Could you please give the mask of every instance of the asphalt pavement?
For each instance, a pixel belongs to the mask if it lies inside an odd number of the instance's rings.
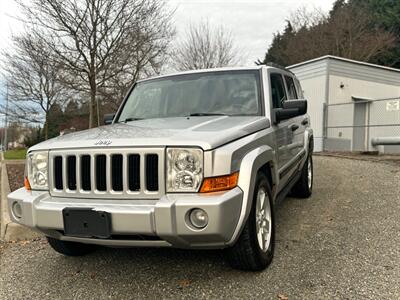
[[[277,207],[277,241],[274,261],[266,271],[255,273],[249,273],[232,270],[224,260],[224,254],[220,251],[189,251],[170,249],[101,249],[90,256],[75,258],[62,256],[53,251],[43,239],[11,243],[0,243],[0,299],[66,299],[203,298],[213,298],[311,299],[337,298],[342,299],[400,299],[400,165],[319,156],[314,158],[315,170],[314,193],[308,200],[288,198]]]

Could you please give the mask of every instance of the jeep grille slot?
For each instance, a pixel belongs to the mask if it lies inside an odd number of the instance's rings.
[[[115,191],[122,191],[123,189],[123,170],[122,172],[123,165],[122,167],[123,161],[123,156],[120,154],[115,154],[117,155],[112,155],[112,162],[111,160],[112,172],[111,176],[112,180],[112,190]]]
[[[158,156],[155,154],[150,154],[146,155],[146,187],[148,191],[157,191],[158,189]]]
[[[134,148],[96,148],[91,149],[79,149],[51,150],[49,154],[49,182],[51,196],[78,198],[109,199],[158,199],[165,194],[165,148],[146,148],[142,147]]]
[[[106,179],[107,177],[106,155],[97,155],[96,158],[96,189],[99,191],[106,191],[107,189]]]
[[[139,191],[140,189],[140,155],[136,154],[132,154],[128,156],[128,175],[129,185],[128,187],[130,191]]]
[[[67,159],[67,171],[68,177],[67,182],[69,191],[70,190],[76,190],[76,156],[68,156]]]
[[[54,178],[55,188],[59,190],[61,190],[63,189],[62,164],[62,157],[60,156],[56,156],[54,159]]]
[[[91,159],[90,155],[82,155],[81,158],[81,175],[80,173],[81,179],[81,187],[83,191],[90,191],[91,189],[91,176],[90,172],[91,168]]]

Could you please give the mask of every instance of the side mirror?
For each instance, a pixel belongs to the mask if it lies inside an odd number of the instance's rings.
[[[276,122],[277,122],[298,116],[303,115],[307,113],[307,101],[305,100],[288,100],[284,102],[283,101],[283,106],[284,107],[273,110],[275,111],[275,118]]]
[[[104,117],[104,123],[105,125],[109,125],[112,124],[114,117],[115,117],[115,113],[111,114],[105,114]]]

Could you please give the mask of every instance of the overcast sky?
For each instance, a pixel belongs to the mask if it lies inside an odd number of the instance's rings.
[[[169,4],[173,7],[176,7],[175,22],[179,39],[179,34],[183,34],[188,25],[192,22],[199,22],[207,18],[211,23],[217,26],[221,24],[232,32],[239,48],[243,49],[244,57],[243,59],[245,64],[253,64],[257,58],[263,58],[267,48],[271,41],[274,33],[283,29],[285,23],[285,19],[289,16],[291,12],[302,6],[308,7],[311,9],[315,7],[327,11],[331,10],[333,0],[285,0],[281,1],[269,0],[173,0],[168,0]]]
[[[290,14],[294,10],[301,6],[306,6],[310,8],[316,7],[328,12],[332,6],[333,0],[285,0],[281,1],[265,0],[166,0],[169,5],[176,10],[174,17],[175,24],[179,38],[191,22],[199,22],[203,20],[208,19],[211,25],[217,26],[222,24],[226,28],[231,31],[236,41],[237,45],[243,51],[243,64],[252,65],[257,58],[262,59],[274,33],[283,29],[285,20]],[[0,0],[0,48],[8,47],[10,35],[21,30],[22,26],[13,16],[18,15],[18,10],[14,0]]]

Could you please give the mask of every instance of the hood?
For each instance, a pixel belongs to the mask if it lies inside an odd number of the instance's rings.
[[[163,118],[139,120],[125,123],[119,123],[68,134],[51,139],[33,146],[30,150],[45,150],[75,148],[112,147],[128,147],[187,146],[198,146],[205,150],[209,150],[255,132],[270,127],[270,122],[266,117],[258,116],[203,116],[201,117],[189,117]]]

